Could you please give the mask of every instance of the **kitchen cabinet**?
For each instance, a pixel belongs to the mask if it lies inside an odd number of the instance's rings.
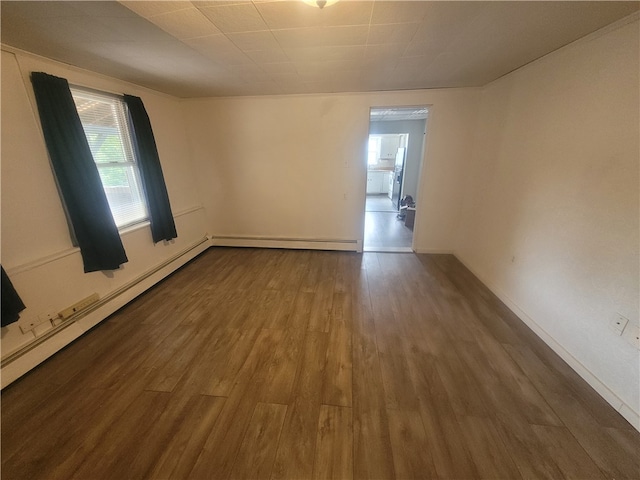
[[[400,135],[385,135],[381,137],[380,155],[380,159],[387,160],[391,159],[395,160],[397,151],[400,145]]]
[[[388,193],[390,178],[393,172],[384,171],[380,171],[370,170],[367,174],[367,183],[366,194],[384,194]]]
[[[386,172],[383,178],[382,190],[381,193],[385,193],[385,195],[388,191],[390,183],[392,186],[391,180],[393,177],[394,173],[392,172]]]

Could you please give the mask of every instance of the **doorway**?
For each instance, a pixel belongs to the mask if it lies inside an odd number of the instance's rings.
[[[363,251],[396,252],[413,252],[413,235],[418,194],[419,178],[422,164],[428,107],[419,107],[395,107],[371,108],[370,113],[367,167],[367,183],[365,209]]]

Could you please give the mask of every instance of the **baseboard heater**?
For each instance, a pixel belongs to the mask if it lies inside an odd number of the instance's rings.
[[[361,251],[361,246],[359,240],[347,239],[331,239],[280,237],[252,236],[213,235],[211,241],[213,246],[240,247],[273,248],[296,249],[339,250],[342,251]]]
[[[172,263],[197,248],[210,241],[209,237],[203,237],[202,239],[162,262],[133,280],[127,283],[95,302],[63,319],[63,321],[17,350],[9,354],[0,361],[0,368],[4,367],[40,345],[47,340],[73,324],[75,322],[104,306],[129,290]]]

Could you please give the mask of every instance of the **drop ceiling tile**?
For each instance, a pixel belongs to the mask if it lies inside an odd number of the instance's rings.
[[[336,74],[331,75],[331,80],[339,81],[344,82],[348,82],[352,83],[357,81],[361,81],[367,76],[360,70],[345,70],[334,73]]]
[[[392,24],[418,22],[424,18],[429,8],[428,4],[433,2],[415,1],[375,1],[371,21],[371,25],[382,24]]]
[[[274,81],[263,81],[249,84],[251,90],[250,91],[249,95],[275,95],[282,94],[284,91],[281,85]]]
[[[321,9],[308,5],[300,1],[285,1],[283,2],[262,2],[256,3],[256,7],[259,11],[267,25],[272,29],[281,29],[322,26],[369,25],[373,3],[369,1],[342,1],[328,7]]]
[[[332,90],[333,86],[334,85],[324,80],[317,80],[319,81],[305,82],[302,88],[307,91],[315,93],[335,93],[335,90]]]
[[[191,2],[181,1],[120,1],[118,2],[132,11],[145,18],[148,18],[157,15],[180,10],[187,8],[192,7]]]
[[[218,28],[213,25],[209,19],[205,16],[196,8],[185,9],[153,16],[149,20],[162,29],[179,39],[186,39],[210,35],[219,34]]]
[[[123,5],[115,1],[76,1],[72,3],[73,8],[85,14],[97,17],[106,17],[125,18],[138,16],[134,12],[127,8]]]
[[[435,47],[432,42],[421,42],[417,43],[413,42],[413,43],[408,44],[404,51],[402,56],[411,57],[419,56],[424,55],[432,55],[435,53],[441,53],[444,49]]]
[[[223,34],[184,40],[183,42],[201,54],[219,64],[230,66],[251,63],[255,63],[241,51],[230,41]]]
[[[287,56],[282,49],[278,48],[267,50],[255,50],[244,52],[246,56],[250,58],[255,62],[260,65],[265,64],[271,64],[285,62],[289,60]]]
[[[82,43],[96,41],[118,41],[122,39],[121,35],[107,25],[96,22],[92,23],[83,21],[83,17],[54,17],[47,20],[46,25],[43,26],[43,34],[55,36],[61,44],[72,45],[78,43]]]
[[[368,26],[347,26],[345,27],[315,27],[275,30],[272,33],[283,48],[333,46],[365,45],[367,40]]]
[[[266,31],[261,31],[238,33],[231,33],[226,35],[228,39],[232,41],[240,50],[244,51],[265,50],[269,50],[281,47],[276,40],[272,32],[265,30]]]
[[[372,25],[370,26],[367,44],[372,45],[385,44],[406,43],[410,42],[421,24],[417,23],[402,23],[400,24],[394,24]]]
[[[201,7],[200,9],[221,31],[225,33],[246,32],[268,30],[267,26],[256,8],[253,4],[233,4],[231,5],[208,7]]]
[[[251,63],[253,64],[248,64],[236,65],[232,66],[230,70],[233,76],[237,76],[244,79],[249,82],[254,81],[256,79],[260,79],[264,77],[265,73],[258,65]]]
[[[294,74],[297,75],[297,71],[295,65],[291,62],[279,62],[277,63],[264,63],[260,65],[265,72],[270,75],[290,75]]]
[[[220,85],[216,85],[208,88],[209,91],[213,90],[213,95],[217,97],[242,96],[251,95],[252,90],[250,86],[231,82]],[[209,95],[201,95],[204,96],[211,96]]]
[[[252,59],[242,52],[235,53],[224,53],[217,57],[221,62],[229,67],[236,65],[252,64],[256,63]]]
[[[338,71],[329,71],[331,72],[314,73],[304,72],[297,74],[303,83],[317,82],[326,80],[328,78],[334,78]]]
[[[86,14],[74,7],[74,2],[62,1],[29,1],[25,2],[3,1],[1,6],[2,8],[2,15],[14,15],[18,13],[30,18],[43,18],[47,19],[51,18],[70,17],[85,16]]]
[[[412,39],[413,42],[430,42],[435,47],[445,47],[458,36],[468,30],[483,10],[488,9],[493,9],[500,3],[514,3],[512,2],[428,2],[428,12]],[[492,18],[495,23],[492,29],[499,30],[500,24],[496,18]]]
[[[395,68],[397,62],[392,62],[381,65],[374,65],[363,67],[360,71],[364,76],[377,79],[391,77],[395,75]]]
[[[431,67],[435,60],[433,56],[422,55],[421,56],[405,57],[398,59],[395,71],[399,76],[408,76],[421,77],[426,70]],[[437,56],[444,58],[443,54]]]
[[[193,3],[199,7],[206,7],[225,6],[243,4],[248,4],[252,3],[251,0],[241,0],[233,1],[213,0],[208,1],[202,0],[195,0]]]
[[[383,64],[386,62],[396,60],[402,56],[406,47],[404,44],[394,43],[396,44],[371,45],[366,47],[365,52],[365,64],[373,64],[371,63]]]
[[[286,94],[292,94],[290,95],[301,94],[306,94],[317,93],[312,90],[310,86],[301,82],[300,83],[284,84],[282,88],[286,88]]]
[[[158,55],[161,56],[171,57],[172,56],[178,57],[179,56],[184,56],[189,57],[197,55],[201,55],[201,53],[194,49],[189,45],[185,43],[179,42],[174,42],[176,43],[167,44],[164,49],[158,48]],[[187,40],[183,41],[186,42]]]
[[[290,59],[295,62],[316,61],[314,62],[333,61],[345,61],[360,64],[364,56],[366,46],[344,46],[342,47],[321,47],[295,48],[283,49]]]
[[[315,82],[307,82],[306,85],[311,91],[321,93],[338,93],[359,91],[361,84],[359,81],[355,81],[351,82],[345,81],[322,80]]]
[[[96,22],[111,29],[117,38],[122,41],[135,41],[146,44],[150,48],[154,42],[176,42],[175,37],[166,32],[155,25],[148,20],[136,15],[136,16],[120,18],[106,17],[97,18]]]
[[[345,93],[356,92],[371,91],[371,88],[367,87],[366,84],[369,83],[365,80],[355,80],[351,81],[343,81],[338,84],[335,89],[330,92],[333,93]]]
[[[285,85],[289,86],[298,84],[302,83],[301,77],[295,72],[291,72],[289,73],[268,73],[268,77],[272,80],[281,85]]]
[[[128,59],[138,59],[143,58],[148,55],[147,45],[136,42],[126,41],[121,42],[92,42],[84,44],[87,52],[101,58],[116,60],[117,59],[123,60]]]
[[[310,76],[329,76],[335,73],[350,70],[354,70],[359,71],[359,67],[355,66],[352,62],[346,61],[334,61],[324,62],[309,61],[305,62],[295,63],[296,70],[299,75],[307,77]]]
[[[159,57],[153,58],[142,58],[138,60],[137,65],[145,69],[152,74],[160,77],[180,79],[191,79],[203,74],[205,71],[209,75],[226,74],[226,70],[219,68],[204,68],[203,62],[194,61],[194,59],[182,58],[174,58],[171,62],[167,62],[166,59]]]
[[[184,40],[184,43],[190,46],[200,52],[206,52],[213,55],[220,54],[241,53],[237,46],[231,42],[224,34],[216,34],[218,35],[213,35],[194,38]]]

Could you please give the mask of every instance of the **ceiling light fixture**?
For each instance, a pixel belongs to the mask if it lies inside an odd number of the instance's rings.
[[[322,9],[326,6],[330,6],[336,3],[337,3],[338,0],[303,0],[303,2],[309,5]]]

